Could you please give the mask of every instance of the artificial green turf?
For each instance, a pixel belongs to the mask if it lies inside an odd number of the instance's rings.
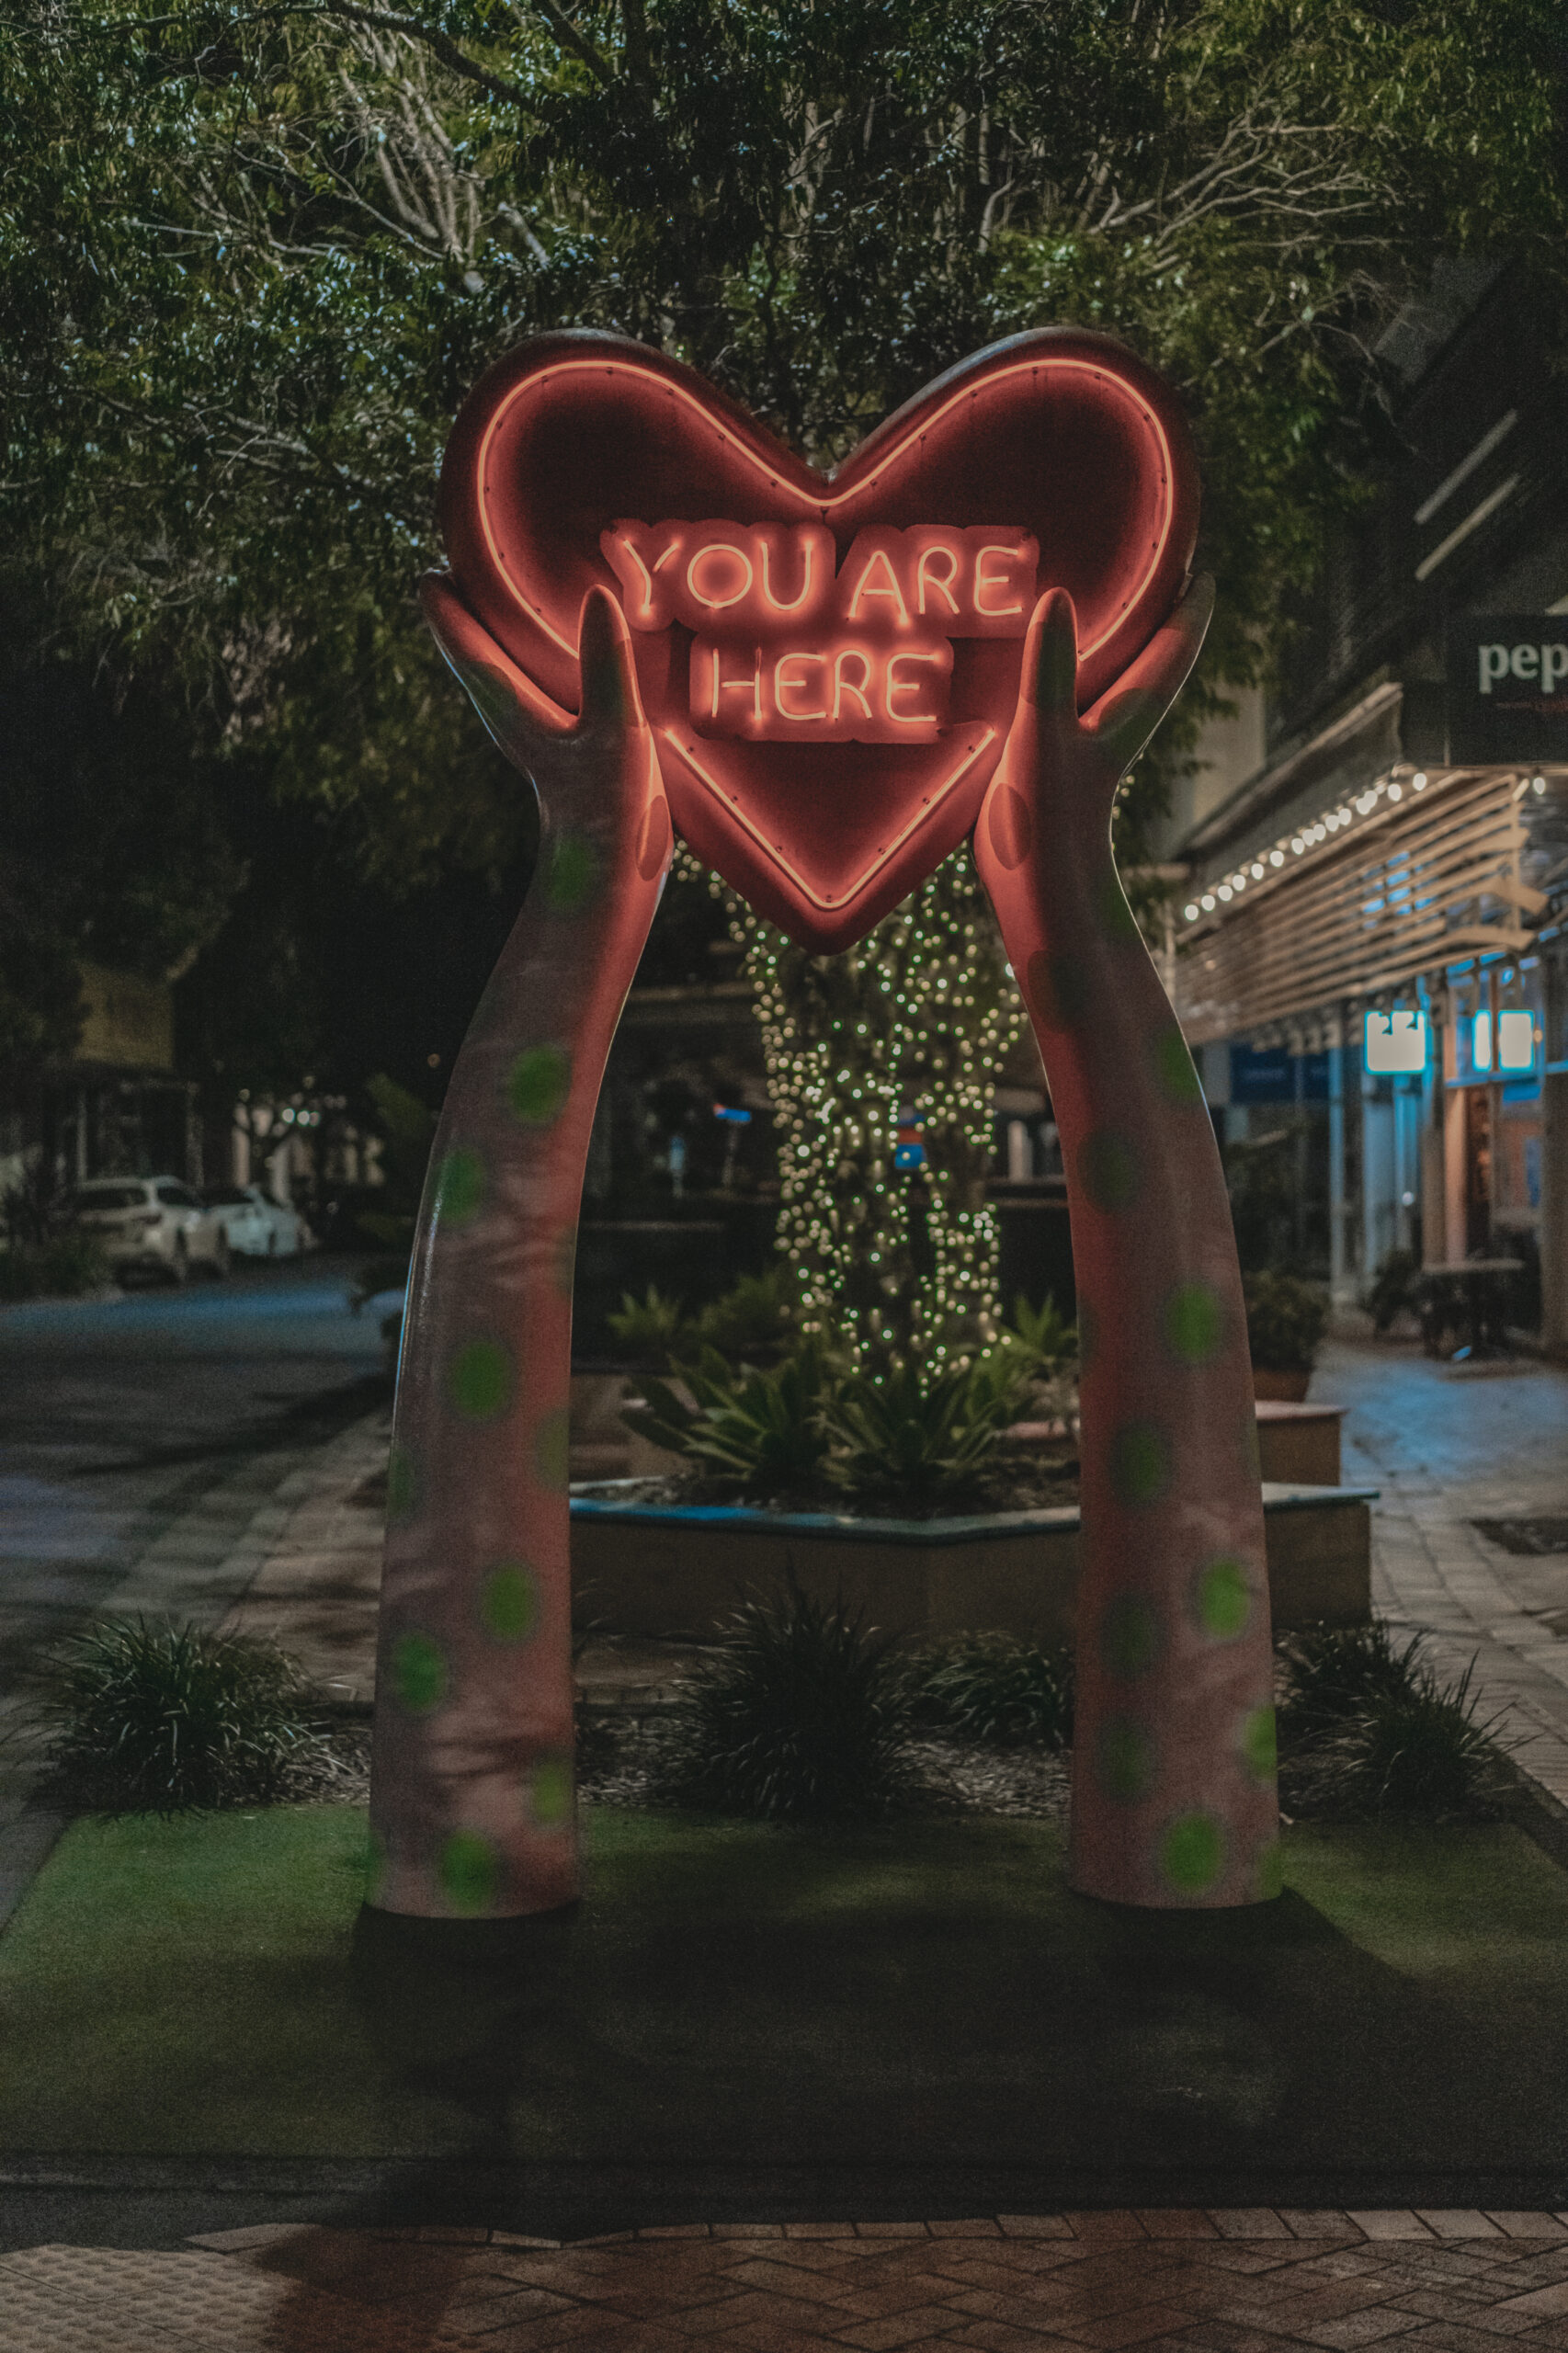
[[[0,2144],[14,2150],[367,2155],[470,2152],[623,2164],[899,2164],[937,2149],[948,2162],[1092,2169],[1242,2164],[1539,2169],[1568,2160],[1568,1879],[1511,1826],[1294,1831],[1287,1840],[1287,1894],[1276,1904],[1240,1914],[1158,1915],[1119,1913],[1065,1891],[1059,1834],[1043,1824],[969,1818],[811,1834],[607,1811],[590,1819],[588,1898],[575,1915],[521,1924],[356,1923],[363,1822],[357,1810],[317,1807],[239,1815],[79,1823],[69,1832],[0,1945]]]

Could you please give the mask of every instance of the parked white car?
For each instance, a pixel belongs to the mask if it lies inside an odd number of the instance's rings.
[[[73,1197],[72,1212],[75,1224],[100,1244],[117,1278],[122,1281],[140,1272],[179,1285],[197,1267],[215,1279],[228,1272],[230,1247],[222,1223],[211,1218],[195,1190],[171,1176],[95,1178],[79,1187]]]
[[[210,1217],[221,1222],[231,1251],[238,1255],[265,1256],[293,1256],[311,1246],[312,1237],[304,1220],[290,1206],[278,1201],[257,1186],[209,1186],[201,1196]]]

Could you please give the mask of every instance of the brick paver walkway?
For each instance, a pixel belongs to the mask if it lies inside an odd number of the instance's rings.
[[[983,2218],[946,2222],[682,2226],[564,2245],[485,2231],[354,2232],[288,2225],[219,2233],[162,2254],[47,2245],[0,2257],[0,2353],[422,2353],[443,2347],[532,2353],[580,2347],[610,2353],[920,2353],[920,2347],[979,2347],[984,2353],[1112,2353],[1132,2346],[1164,2353],[1350,2353],[1374,2344],[1424,2348],[1422,2353],[1495,2353],[1501,2339],[1559,2352],[1568,2345],[1568,2214],[1301,2211],[1246,2209]]]
[[[1483,1713],[1501,1712],[1518,1762],[1559,1805],[1568,1809],[1568,1552],[1532,1557],[1509,1553],[1472,1525],[1481,1519],[1568,1516],[1568,1371],[1524,1358],[1466,1369],[1433,1362],[1413,1347],[1337,1344],[1326,1349],[1313,1379],[1312,1396],[1346,1405],[1344,1475],[1348,1483],[1374,1484],[1381,1491],[1373,1513],[1374,1602],[1396,1626],[1432,1631],[1431,1654],[1448,1674],[1460,1673],[1473,1656]]]

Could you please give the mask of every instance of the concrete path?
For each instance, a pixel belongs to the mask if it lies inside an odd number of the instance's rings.
[[[1399,1628],[1431,1630],[1430,1656],[1448,1675],[1460,1674],[1473,1656],[1483,1714],[1500,1714],[1499,1734],[1516,1745],[1515,1759],[1568,1815],[1568,1547],[1536,1556],[1513,1553],[1476,1527],[1477,1520],[1568,1519],[1568,1371],[1525,1358],[1463,1367],[1434,1363],[1409,1343],[1340,1342],[1326,1348],[1312,1382],[1312,1396],[1346,1406],[1344,1479],[1381,1488],[1372,1523],[1374,1605]]]
[[[1255,2209],[980,2217],[946,2222],[702,2224],[648,2230],[567,2245],[476,2229],[361,2232],[284,2225],[222,2232],[162,2253],[48,2245],[0,2257],[0,2353],[429,2353],[437,2347],[534,2353],[577,2347],[611,2353],[926,2353],[968,2347],[990,2353],[1349,2353],[1375,2344],[1431,2353],[1496,2353],[1504,2342],[1559,2353],[1568,2343],[1568,2214]]]

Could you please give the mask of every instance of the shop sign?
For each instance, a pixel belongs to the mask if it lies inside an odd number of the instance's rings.
[[[1258,1050],[1244,1046],[1231,1047],[1230,1102],[1234,1105],[1280,1105],[1306,1101],[1325,1101],[1328,1097],[1328,1064],[1326,1052],[1295,1056],[1285,1048]]]
[[[1568,615],[1510,613],[1464,617],[1450,625],[1448,644],[1447,699],[1449,760],[1465,765],[1568,762]]]
[[[596,583],[616,594],[632,631],[639,680],[676,832],[759,911],[819,952],[847,947],[948,855],[972,827],[1017,701],[1021,645],[1039,596],[1054,585],[1069,589],[1078,615],[1081,706],[1118,678],[1169,613],[1186,574],[1197,531],[1197,477],[1181,417],[1159,380],[1108,337],[1052,328],[1015,336],[950,370],[868,438],[830,476],[812,470],[691,370],[647,347],[592,333],[532,338],[492,369],[465,406],[442,467],[441,519],[458,595],[520,667],[566,710],[576,708],[578,622],[585,595]]]
[[[1421,1075],[1426,1071],[1429,1051],[1429,1029],[1426,1015],[1417,1009],[1397,1009],[1391,1011],[1369,1011],[1365,1017],[1365,1061],[1368,1073],[1372,1076]]]

